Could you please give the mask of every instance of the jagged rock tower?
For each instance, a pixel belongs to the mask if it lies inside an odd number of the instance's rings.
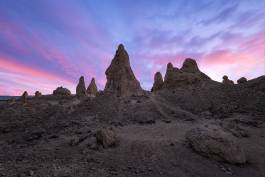
[[[184,88],[198,86],[202,84],[204,82],[211,81],[210,77],[207,76],[207,75],[200,71],[195,60],[194,59],[186,58],[181,68],[179,69],[173,66],[172,63],[168,63],[165,77],[164,82],[163,88],[173,88],[186,87]]]
[[[95,77],[94,79],[93,77],[87,89],[87,94],[90,96],[96,96],[98,92],[97,86],[95,81]]]
[[[112,61],[110,65],[107,69],[105,73],[107,78],[107,82],[105,86],[104,92],[110,92],[123,96],[136,95],[141,94],[143,90],[142,89],[139,82],[136,78],[130,66],[129,56],[124,47],[122,44],[120,44]]]
[[[152,88],[151,91],[154,92],[158,90],[162,89],[163,85],[163,80],[162,76],[160,72],[156,72],[154,78],[154,83]]]
[[[76,88],[76,94],[79,98],[80,97],[86,96],[86,90],[84,78],[82,75],[79,79],[79,82]]]

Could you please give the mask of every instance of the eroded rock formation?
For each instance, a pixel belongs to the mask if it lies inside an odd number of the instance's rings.
[[[66,89],[68,88],[63,88],[61,85],[61,87],[57,87],[56,90],[53,91],[53,95],[56,96],[70,96],[71,94],[70,90]]]
[[[95,81],[95,77],[94,79],[93,77],[87,89],[87,94],[91,96],[96,96],[98,92],[97,86]]]
[[[35,97],[39,97],[42,96],[42,93],[38,91],[35,92]]]
[[[20,98],[23,103],[26,103],[27,102],[28,92],[26,91],[25,90]]]
[[[160,72],[156,72],[154,78],[154,82],[153,86],[151,90],[152,92],[162,89],[163,85],[163,80],[162,76]]]
[[[241,77],[241,78],[237,80],[238,85],[239,84],[242,84],[247,82],[247,79],[245,77]]]
[[[183,66],[179,69],[173,66],[172,63],[168,63],[167,68],[167,69],[164,81],[164,88],[171,88],[186,87],[195,86],[203,82],[204,81],[210,81],[211,79],[205,74],[200,71],[195,60],[189,58],[184,61]]]
[[[86,96],[86,88],[84,78],[82,75],[79,79],[78,86],[77,84],[76,90],[76,94],[78,97],[82,97]]]
[[[110,65],[107,69],[105,73],[107,78],[107,82],[105,86],[104,92],[111,92],[120,95],[124,96],[141,94],[142,90],[142,89],[139,82],[136,78],[132,70],[130,65],[129,56],[124,47],[122,44],[120,44],[112,61]]]
[[[234,82],[233,81],[228,79],[228,76],[224,75],[223,78],[223,79],[222,83],[226,85],[234,85]]]

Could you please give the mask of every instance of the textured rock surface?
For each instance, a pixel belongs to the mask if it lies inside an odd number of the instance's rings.
[[[181,69],[179,69],[173,66],[172,63],[168,63],[167,68],[167,69],[164,81],[164,88],[168,88],[191,87],[195,87],[202,83],[207,81],[211,81],[211,79],[206,75],[200,71],[195,60],[189,58],[185,60]]]
[[[94,79],[93,77],[87,89],[87,94],[89,95],[96,96],[98,92],[97,86],[95,81],[95,77]]]
[[[53,91],[53,95],[58,96],[70,96],[71,94],[70,90],[66,89],[68,88],[63,88],[62,86],[57,88],[55,88],[57,89]]]
[[[163,85],[163,80],[162,76],[160,72],[156,72],[154,78],[154,82],[153,86],[151,90],[152,92],[155,91],[162,89]]]
[[[77,84],[76,90],[76,94],[78,97],[82,97],[86,96],[86,88],[84,78],[82,75],[79,79],[78,86]]]
[[[96,139],[98,144],[103,146],[105,148],[112,147],[118,144],[118,141],[116,133],[115,134],[114,130],[110,129],[102,129],[98,131],[97,131],[96,135]]]
[[[246,163],[246,159],[245,152],[232,135],[222,130],[221,127],[213,126],[215,127],[205,128],[196,128],[191,130],[187,132],[186,137],[188,141],[188,142],[195,151],[204,156],[218,160],[220,160],[228,162],[234,164],[241,164]]]
[[[38,91],[35,92],[35,97],[39,97],[42,96],[42,93]]]
[[[124,47],[122,44],[120,44],[112,61],[110,65],[107,69],[105,73],[107,78],[107,83],[106,83],[104,91],[107,92],[111,92],[120,95],[127,95],[140,94],[142,91],[142,89],[139,82],[136,78],[132,70],[130,65],[129,56]]]
[[[238,85],[239,84],[242,84],[247,82],[247,79],[245,77],[241,77],[241,78],[237,80]]]
[[[234,82],[233,81],[228,79],[228,76],[224,75],[223,78],[223,79],[222,83],[226,85],[234,85]]]

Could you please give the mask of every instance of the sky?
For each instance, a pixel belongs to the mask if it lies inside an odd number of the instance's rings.
[[[118,44],[123,43],[129,55],[131,66],[142,87],[147,90],[152,87],[154,73],[160,71],[164,76],[167,63],[170,62],[180,68],[185,58],[195,58],[200,69],[214,80],[221,81],[224,74],[235,81],[244,75],[248,80],[265,74],[265,0],[259,0],[149,0],[7,0],[0,0],[0,95],[20,95],[26,90],[31,94],[38,90],[45,94],[50,94],[58,86],[67,87],[74,94],[79,77],[84,75],[87,86],[92,77],[96,77],[96,83],[100,89],[104,89],[106,80],[105,71],[113,58]]]

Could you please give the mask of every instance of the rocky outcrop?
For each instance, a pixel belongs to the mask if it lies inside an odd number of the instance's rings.
[[[154,82],[153,86],[151,90],[152,92],[162,89],[163,85],[163,80],[162,76],[160,72],[156,72],[154,78]]]
[[[241,77],[241,78],[237,80],[238,85],[239,84],[242,84],[247,82],[247,79],[245,77]]]
[[[91,96],[96,96],[98,92],[97,86],[94,78],[93,77],[87,89],[87,94]]]
[[[35,92],[35,97],[39,97],[42,96],[42,93],[38,91]]]
[[[186,137],[187,140],[192,149],[198,153],[206,157],[221,161],[223,161],[234,164],[242,164],[247,162],[244,150],[242,148],[233,136],[229,133],[223,131],[221,127],[215,126],[209,126],[211,127],[197,128],[193,129],[187,132]]]
[[[98,145],[102,145],[105,149],[106,148],[112,147],[118,144],[118,141],[116,133],[115,134],[114,130],[110,129],[102,129],[98,131],[97,130],[96,137],[97,143]]]
[[[78,86],[77,84],[76,90],[76,94],[78,97],[82,97],[86,96],[86,88],[84,78],[82,75],[79,79]]]
[[[184,61],[183,66],[179,69],[173,66],[172,63],[168,63],[167,67],[166,76],[165,74],[164,84],[163,88],[176,88],[183,87],[187,88],[188,87],[192,87],[197,86],[203,82],[207,81],[211,81],[211,79],[205,74],[200,71],[195,60],[189,58]]]
[[[53,91],[53,95],[56,96],[71,96],[71,94],[70,90],[66,89],[68,88],[63,88],[62,86],[57,88],[55,88],[57,89]]]
[[[112,61],[110,65],[107,69],[105,73],[107,78],[107,82],[105,86],[104,92],[110,92],[114,93],[118,95],[125,96],[141,94],[142,90],[142,89],[139,82],[136,78],[132,70],[130,65],[129,56],[124,47],[122,44],[120,44]]]
[[[234,85],[234,82],[233,81],[228,79],[228,76],[224,75],[223,78],[223,79],[222,83],[226,85]]]
[[[28,94],[27,91],[24,91],[21,97],[20,96],[20,100],[24,103],[28,102],[27,101]]]

